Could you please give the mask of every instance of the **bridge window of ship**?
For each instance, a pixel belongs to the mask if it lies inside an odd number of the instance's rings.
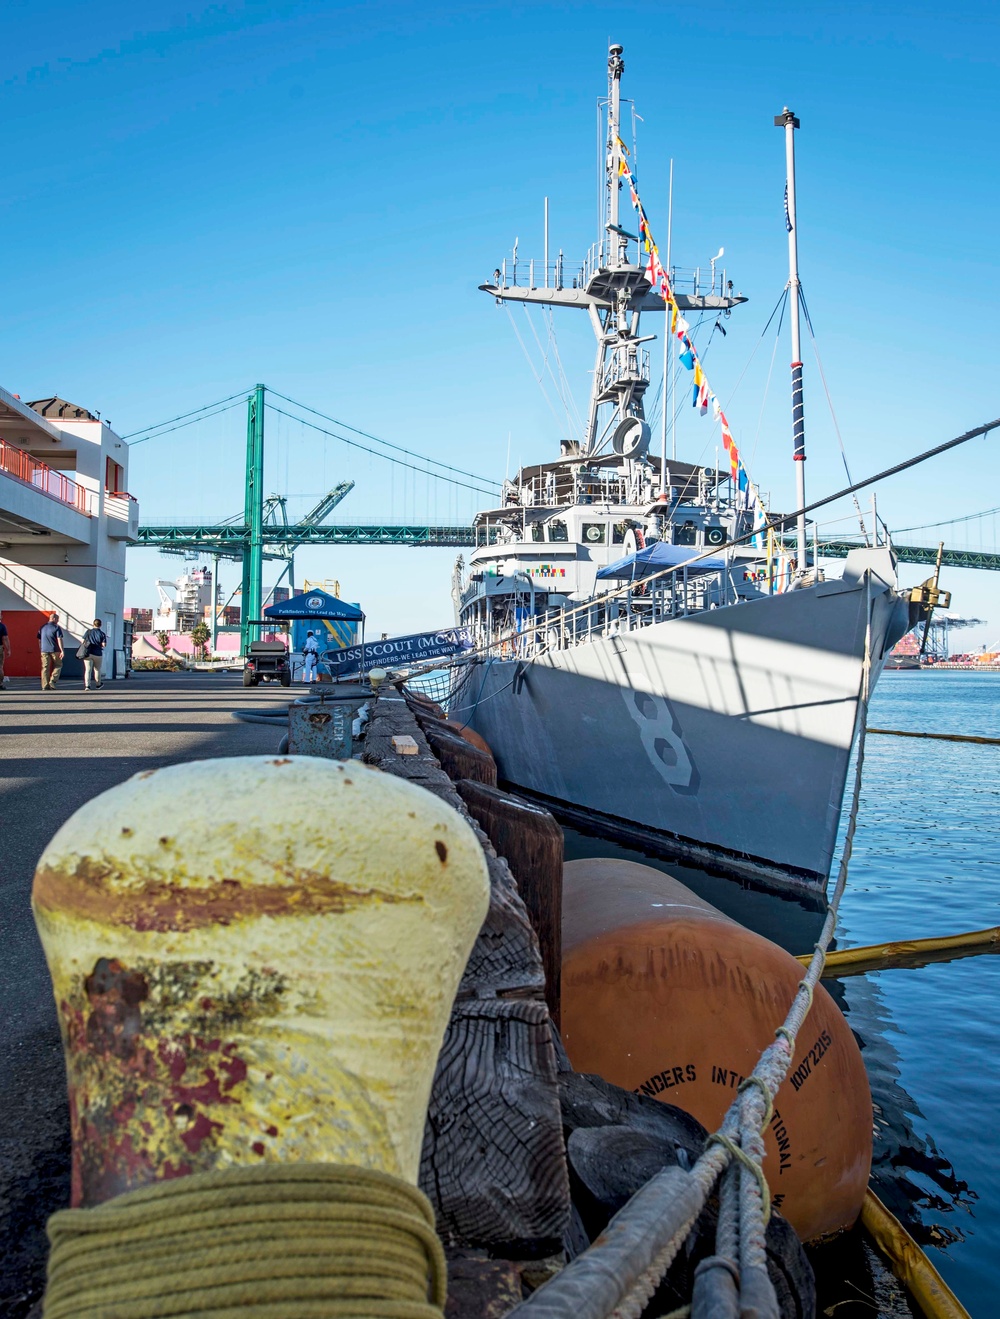
[[[679,526],[675,526],[674,533],[674,543],[678,545],[687,545],[694,546],[697,542],[697,529],[695,525],[692,521],[688,520]]]
[[[541,542],[544,538],[544,531],[543,524],[539,522],[531,523],[531,540],[534,542]]]
[[[606,544],[606,527],[604,523],[583,523],[582,528],[582,538],[585,543],[593,545],[602,544]]]
[[[548,540],[551,542],[568,542],[568,535],[566,523],[560,519],[553,519],[548,524]]]

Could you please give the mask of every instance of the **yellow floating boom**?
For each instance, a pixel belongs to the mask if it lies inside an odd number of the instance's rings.
[[[994,738],[975,735],[950,734],[903,730],[883,729],[870,727],[865,730],[868,734],[950,741],[1000,746],[1000,738]]]
[[[860,974],[873,969],[917,966],[936,960],[944,960],[1000,950],[1000,926],[954,935],[912,940],[898,941],[834,951],[827,954],[823,975],[825,979],[840,975]],[[797,960],[805,966],[811,961],[812,954],[798,955]]]
[[[894,1274],[904,1285],[927,1319],[971,1319],[968,1312],[947,1285],[924,1252],[901,1224],[869,1188],[866,1194],[861,1217],[862,1224],[890,1263]]]

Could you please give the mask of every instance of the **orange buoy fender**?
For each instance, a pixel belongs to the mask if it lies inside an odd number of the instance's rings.
[[[564,868],[562,990],[562,1036],[575,1071],[598,1074],[613,1084],[678,1105],[714,1131],[786,1014],[804,969],[790,954],[727,917],[670,876],[650,867],[611,858],[569,861]],[[869,1175],[872,1146],[872,1100],[859,1048],[839,1008],[821,986],[798,1039],[792,1070],[779,1092],[766,1139],[765,1170],[775,1203],[805,1242],[820,1239],[852,1225],[861,1210]]]
[[[469,743],[492,757],[492,752],[490,746],[482,736],[473,729],[454,720],[450,719],[446,721],[448,727],[452,729]]]

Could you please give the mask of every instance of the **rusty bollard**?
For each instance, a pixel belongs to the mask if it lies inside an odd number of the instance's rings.
[[[430,1084],[456,987],[488,906],[488,876],[474,833],[457,813],[421,789],[356,763],[289,757],[199,761],[141,774],[84,805],[56,834],[39,863],[32,894],[35,914],[53,980],[65,1050],[72,1120],[72,1205],[89,1207],[151,1182],[267,1162],[343,1163],[383,1171],[415,1184]]]

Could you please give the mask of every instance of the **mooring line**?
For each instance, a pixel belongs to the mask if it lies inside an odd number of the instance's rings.
[[[1000,746],[1000,738],[996,738],[973,735],[950,734],[916,731],[874,728],[870,727],[868,733],[873,734],[948,741]]]

